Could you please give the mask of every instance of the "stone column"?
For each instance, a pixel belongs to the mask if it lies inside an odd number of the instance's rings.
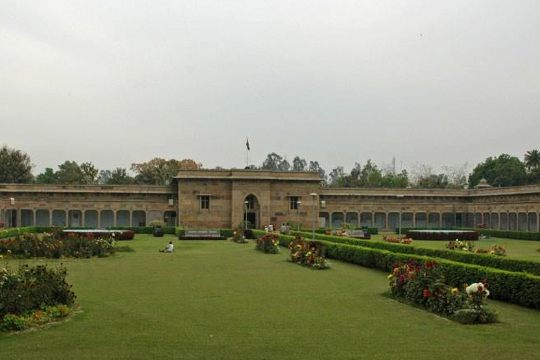
[[[413,210],[412,215],[413,219],[412,220],[413,228],[416,228],[416,212],[414,211]]]
[[[132,224],[132,210],[129,210],[129,225],[130,227],[134,226]]]
[[[69,226],[69,209],[65,209],[67,210],[64,210],[65,216],[64,226],[67,227]]]
[[[388,230],[389,228],[389,213],[387,212],[385,212],[385,229]]]
[[[444,214],[439,212],[438,214],[439,218],[439,226],[437,227],[441,228],[442,226],[442,215]]]
[[[113,212],[113,227],[116,227],[117,225],[117,212],[116,210],[112,210]]]
[[[34,209],[32,209],[32,220],[33,220],[32,222],[33,226],[36,226],[37,220],[36,210]]]
[[[81,221],[80,226],[83,227],[85,226],[85,210],[83,209],[81,209],[81,219],[80,219]]]

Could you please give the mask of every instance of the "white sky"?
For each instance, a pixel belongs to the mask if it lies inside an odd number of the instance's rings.
[[[522,158],[525,151],[540,147],[540,1],[500,1],[398,1],[394,0],[360,1],[264,1],[260,0],[170,1],[48,1],[0,0],[0,143],[29,153],[37,173],[68,160],[91,161],[100,169],[123,167],[158,156],[166,158],[192,158],[207,167],[244,167],[246,136],[251,143],[250,163],[260,165],[268,153],[277,152],[291,160],[296,155],[319,161],[328,172],[338,164],[348,169],[355,163],[373,159],[379,165],[388,164],[395,155],[397,164],[409,169],[418,163],[434,166],[475,164],[490,156],[508,153]]]

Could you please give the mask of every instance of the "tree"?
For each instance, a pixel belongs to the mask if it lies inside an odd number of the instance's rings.
[[[52,168],[46,168],[44,172],[37,175],[35,181],[36,183],[41,184],[53,184],[57,183],[57,178],[56,174]]]
[[[116,185],[127,185],[135,183],[135,179],[128,174],[126,168],[117,168],[113,170],[104,170],[100,171],[99,180],[99,184]]]
[[[82,184],[96,184],[98,179],[98,174],[99,172],[97,168],[90,162],[85,162],[80,165],[80,167],[82,178]]]
[[[395,174],[393,170],[388,172],[384,173],[381,180],[381,187],[390,188],[407,188],[409,185],[409,180],[407,171],[404,169],[399,174]]]
[[[524,157],[525,167],[526,165],[527,170],[532,171],[532,170],[540,168],[540,151],[535,149],[536,150],[533,150],[527,151]]]
[[[305,171],[307,166],[307,162],[305,159],[301,158],[298,156],[296,156],[293,160],[293,171]]]
[[[81,168],[77,162],[67,160],[63,163],[58,166],[59,170],[55,172],[56,179],[56,183],[63,184],[85,184],[85,176]]]
[[[283,157],[273,152],[273,153],[268,154],[267,157],[263,163],[261,167],[261,169],[265,170],[278,171],[290,171],[291,169],[290,163]]]
[[[342,166],[338,166],[331,171],[329,175],[329,185],[333,187],[345,187],[346,181],[346,175]]]
[[[477,185],[482,178],[485,178],[490,185],[495,186],[511,186],[524,185],[527,181],[527,176],[524,164],[516,157],[511,156],[507,154],[500,154],[497,158],[489,157],[483,162],[477,165],[469,176],[469,187],[473,187]]]
[[[130,169],[136,173],[135,180],[138,184],[161,185],[168,185],[172,179],[176,176],[179,170],[193,170],[202,168],[202,164],[198,163],[190,159],[184,159],[180,161],[173,159],[155,158],[147,162],[139,163],[133,163]]]
[[[360,173],[359,185],[363,187],[381,187],[382,173],[378,168],[376,164],[375,164],[370,160],[368,160],[365,165],[362,169]]]
[[[463,164],[454,166],[443,166],[443,171],[447,178],[448,182],[447,186],[453,188],[464,188],[467,183],[467,179],[466,170],[468,166],[468,162]]]
[[[31,170],[32,170],[32,166],[29,155],[19,150],[11,149],[4,145],[0,150],[0,183],[28,183],[32,181],[33,177]]]
[[[321,168],[318,162],[319,161],[311,161],[309,162],[308,171],[313,171],[318,172],[323,181],[326,182],[326,175],[325,170]]]
[[[442,174],[432,174],[426,177],[419,178],[416,183],[416,187],[421,188],[447,188],[449,183],[448,181],[448,177],[444,174],[440,173]]]

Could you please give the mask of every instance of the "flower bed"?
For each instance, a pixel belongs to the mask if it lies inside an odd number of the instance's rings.
[[[339,243],[390,251],[395,253],[412,254],[446,259],[459,262],[484,266],[504,270],[516,272],[526,272],[536,275],[540,275],[540,262],[524,260],[512,259],[501,257],[490,256],[486,254],[479,254],[468,252],[459,252],[442,249],[433,249],[382,242],[332,236],[319,234],[315,234],[315,238],[319,240],[323,240],[335,243]],[[292,231],[294,235],[310,236],[312,234]]]
[[[256,239],[256,249],[263,252],[268,253],[275,254],[279,253],[279,239],[277,235],[272,233],[268,233]]]
[[[70,257],[81,258],[89,258],[95,256],[100,257],[104,257],[115,252],[111,241],[100,237],[96,238],[92,233],[82,234],[59,233],[53,234],[39,234],[27,233],[13,238],[0,240],[0,254],[9,255],[22,258],[41,257],[50,258]]]
[[[485,301],[489,293],[485,284],[481,282],[473,284],[462,289],[455,287],[453,288],[446,283],[437,263],[433,261],[428,261],[421,263],[410,261],[404,264],[396,264],[388,278],[392,295],[396,298],[424,308],[430,311],[447,317],[458,322],[468,324],[491,323],[497,321],[497,315],[487,307]]]
[[[406,236],[415,240],[451,240],[455,239],[466,240],[478,240],[480,233],[476,231],[460,230],[409,230],[406,232]]]
[[[506,256],[506,250],[504,246],[500,245],[495,245],[488,249],[480,248],[476,248],[472,242],[469,241],[465,242],[457,239],[453,241],[450,241],[446,246],[447,249],[452,250],[459,250],[467,252],[470,252],[478,254],[486,254],[502,256]]]
[[[294,240],[289,243],[288,247],[290,251],[290,257],[291,261],[297,264],[320,270],[329,268],[331,266],[325,257],[325,248],[322,243],[315,241],[307,241],[298,236]]]
[[[65,281],[66,270],[63,266],[52,270],[43,265],[39,265],[32,267],[25,265],[20,267],[16,272],[6,267],[0,268],[0,331],[23,330],[31,326],[38,325],[66,316],[71,312],[70,306],[73,305],[76,297],[69,284]]]
[[[388,235],[384,235],[386,236],[383,236],[383,241],[391,243],[403,244],[407,245],[412,243],[413,241],[413,239],[405,237],[401,237]]]
[[[489,279],[491,296],[495,299],[540,309],[540,276],[514,271],[508,271],[466,263],[462,263],[443,259],[436,259],[448,283],[456,287],[466,283],[471,283],[477,279]],[[347,238],[338,238],[343,242],[331,241],[320,241],[325,246],[327,258],[339,260],[363,266],[391,272],[393,264],[398,262],[403,263],[410,261],[424,262],[433,259],[428,257],[414,254],[415,250],[426,250],[403,245],[382,243],[370,243],[391,247],[401,247],[410,253],[402,253],[344,243],[344,241],[361,241]],[[436,252],[443,252],[462,256],[467,255],[474,258],[487,259],[494,263],[504,263],[511,259],[465,253],[454,253],[450,251],[434,250]],[[280,234],[279,239],[281,246],[287,246],[295,237]],[[261,236],[265,232],[254,230],[255,236]]]

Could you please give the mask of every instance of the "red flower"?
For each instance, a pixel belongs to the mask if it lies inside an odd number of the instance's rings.
[[[425,298],[429,298],[433,295],[432,294],[430,290],[426,288],[426,289],[423,290],[423,297]]]

